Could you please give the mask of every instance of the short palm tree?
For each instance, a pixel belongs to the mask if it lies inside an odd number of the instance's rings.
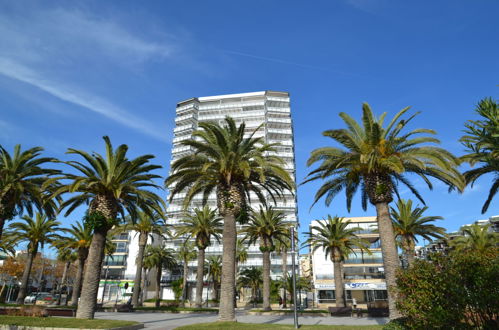
[[[490,224],[485,225],[474,224],[462,227],[461,232],[462,236],[458,236],[450,241],[450,246],[459,252],[474,251],[478,251],[483,252],[495,247],[499,244],[499,234],[494,232],[489,231]]]
[[[187,214],[185,219],[176,228],[177,235],[186,237],[187,239],[194,238],[195,244],[198,249],[197,275],[196,282],[196,291],[195,306],[199,308],[202,304],[203,277],[205,254],[205,250],[211,243],[211,237],[218,241],[219,241],[223,226],[221,218],[218,217],[215,210],[210,209],[207,205],[202,208],[203,209],[195,208],[191,214]]]
[[[174,250],[166,248],[162,246],[147,246],[145,253],[144,260],[144,266],[149,269],[154,268],[156,269],[156,299],[155,306],[158,307],[160,306],[161,294],[160,295],[162,270],[164,269],[171,270],[177,267],[177,261]]]
[[[345,302],[343,276],[343,262],[351,254],[356,254],[356,250],[361,250],[369,253],[369,242],[359,237],[356,233],[362,229],[358,227],[352,227],[349,220],[345,220],[336,216],[332,218],[329,214],[327,220],[319,221],[317,225],[311,226],[311,231],[305,234],[309,237],[305,244],[310,247],[312,253],[319,249],[323,249],[326,259],[328,256],[333,264],[334,270],[336,305],[338,307],[345,307]]]
[[[187,286],[189,274],[189,270],[188,263],[193,260],[196,259],[197,255],[194,244],[188,240],[185,240],[177,251],[178,260],[182,260],[183,268],[183,272],[182,295],[182,306],[186,307],[185,306],[185,301],[187,298]]]
[[[161,212],[164,206],[161,197],[149,189],[161,189],[152,181],[162,177],[151,172],[162,167],[150,163],[154,155],[145,155],[132,159],[127,158],[128,147],[124,144],[114,149],[109,138],[105,135],[106,152],[105,156],[95,153],[89,154],[82,150],[68,149],[67,153],[79,155],[85,162],[75,161],[64,162],[80,173],[78,174],[65,174],[63,178],[70,181],[57,190],[53,195],[58,196],[64,193],[72,193],[72,196],[62,203],[61,208],[67,208],[65,216],[81,205],[85,204],[89,205],[88,214],[88,221],[92,226],[94,235],[89,251],[82,288],[81,297],[76,316],[80,318],[93,318],[95,309],[107,233],[114,226],[118,224],[118,213],[124,218],[126,212],[134,219],[137,219],[140,210],[152,216],[156,212]]]
[[[470,120],[465,125],[466,129],[465,134],[460,140],[467,150],[468,154],[462,157],[464,160],[469,162],[472,166],[479,163],[480,167],[466,171],[464,174],[467,183],[473,185],[477,179],[486,174],[493,174],[494,176],[489,193],[481,211],[485,214],[493,199],[499,190],[499,103],[489,98],[487,98],[479,102],[476,111],[482,118],[481,120]]]
[[[281,253],[282,271],[282,280],[286,283],[288,275],[287,267],[288,251],[291,246],[291,241],[290,237],[291,233],[289,232],[284,240],[275,242],[276,248],[276,252]],[[286,287],[282,287],[283,292],[282,299],[282,307],[285,308],[287,307],[287,292]],[[295,231],[295,241],[299,240]]]
[[[391,207],[391,215],[396,238],[400,240],[400,244],[404,253],[409,266],[413,264],[415,256],[415,243],[418,242],[417,236],[420,236],[430,241],[434,238],[437,239],[444,238],[445,228],[436,226],[430,222],[443,219],[443,217],[437,216],[423,216],[423,214],[429,207],[417,207],[413,209],[412,200],[407,200],[399,199],[396,204],[397,209]]]
[[[221,287],[221,299],[219,317],[219,321],[235,321],[235,252],[237,235],[236,230],[236,219],[244,215],[248,207],[248,197],[250,192],[254,193],[264,206],[268,200],[281,195],[286,190],[291,191],[295,188],[290,174],[284,169],[285,162],[279,157],[271,154],[276,151],[275,145],[265,143],[263,137],[254,137],[259,127],[248,136],[245,135],[246,126],[244,122],[237,126],[235,120],[227,116],[224,124],[220,125],[215,122],[199,122],[199,129],[192,134],[192,138],[179,142],[184,146],[188,147],[192,150],[192,154],[176,160],[172,165],[171,169],[173,173],[165,182],[166,186],[172,187],[170,199],[183,191],[187,194],[183,204],[187,207],[195,195],[202,194],[205,202],[212,191],[216,193],[219,214],[224,217],[223,246],[223,273]]]
[[[151,216],[143,212],[138,212],[138,218],[136,221],[129,217],[126,218],[126,223],[119,227],[124,231],[128,231],[132,230],[139,234],[139,238],[138,241],[139,247],[136,260],[136,273],[134,282],[137,283],[132,295],[132,305],[135,307],[139,306],[139,301],[142,279],[142,270],[145,248],[149,238],[153,241],[155,235],[166,239],[168,232],[164,219],[164,215],[156,214]]]
[[[46,164],[55,161],[55,158],[41,157],[42,147],[36,147],[22,151],[20,145],[16,145],[11,156],[7,150],[0,146],[0,241],[6,220],[10,220],[16,216],[21,216],[25,209],[29,216],[33,216],[33,205],[40,212],[44,211],[46,215],[53,216],[56,208],[53,202],[49,199],[45,199],[43,185],[49,176],[61,173],[57,170],[41,167]]]
[[[368,103],[363,103],[362,124],[358,123],[346,113],[339,114],[347,126],[347,129],[337,129],[325,131],[323,135],[329,137],[344,147],[325,147],[314,150],[308,161],[308,166],[319,163],[318,167],[311,171],[305,181],[325,180],[315,195],[314,204],[324,197],[327,206],[341,190],[345,190],[347,209],[350,210],[353,197],[360,187],[362,207],[366,210],[368,201],[376,207],[378,225],[383,253],[384,266],[388,288],[396,286],[396,273],[399,263],[396,244],[388,206],[393,199],[394,194],[398,195],[398,184],[404,184],[419,199],[424,203],[421,195],[408,179],[407,174],[411,173],[422,178],[431,190],[433,188],[429,178],[434,178],[453,188],[463,189],[464,181],[457,169],[458,159],[444,149],[431,145],[441,141],[431,136],[436,133],[429,129],[419,129],[402,133],[415,114],[407,119],[400,119],[410,108],[405,108],[398,112],[385,127],[386,112],[376,119]],[[390,319],[399,317],[395,302],[395,291],[388,289]]]
[[[238,279],[238,286],[239,290],[242,288],[251,288],[251,300],[255,303],[258,298],[258,292],[261,287],[263,282],[262,275],[262,268],[258,267],[249,267],[251,268],[246,268],[240,271]]]
[[[264,209],[261,207],[258,212],[254,210],[251,214],[250,220],[246,227],[240,231],[245,234],[245,239],[248,239],[248,244],[260,243],[260,249],[263,255],[263,310],[271,310],[270,303],[270,253],[275,250],[274,242],[279,241],[284,242],[286,239],[289,232],[289,226],[285,221],[285,215],[283,212],[275,210],[270,207]]]
[[[77,260],[77,255],[74,250],[66,248],[58,248],[57,260],[63,263],[64,265],[62,277],[58,289],[59,293],[57,301],[57,305],[60,305],[63,291],[66,287],[66,293],[67,291],[67,282],[68,272],[71,264]],[[67,299],[66,302],[67,304]]]
[[[236,259],[235,257],[236,264],[235,269],[237,270],[239,266],[240,263],[244,263],[247,261],[248,257],[248,250],[246,245],[243,241],[242,239],[237,239],[236,244]],[[236,281],[237,279],[237,273],[236,275]]]
[[[207,266],[207,274],[208,280],[212,282],[213,286],[213,291],[215,299],[216,300],[220,299],[219,298],[219,288],[221,279],[222,265],[222,260],[221,256],[215,255],[211,255],[213,256],[209,256],[206,260]]]
[[[27,291],[33,261],[37,254],[39,247],[43,248],[45,244],[53,242],[60,239],[58,232],[63,232],[66,230],[60,227],[60,222],[46,216],[38,212],[37,212],[34,219],[28,216],[23,216],[20,221],[11,223],[8,228],[8,236],[12,237],[17,242],[24,242],[28,243],[27,247],[28,257],[24,272],[22,277],[20,289],[16,301],[19,304],[23,304]]]

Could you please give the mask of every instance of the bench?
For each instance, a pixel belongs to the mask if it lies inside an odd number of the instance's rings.
[[[351,316],[352,314],[352,308],[350,307],[329,307],[328,310],[331,316]]]

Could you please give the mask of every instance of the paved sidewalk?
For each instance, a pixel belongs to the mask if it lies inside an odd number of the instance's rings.
[[[141,313],[96,313],[96,318],[104,319],[129,320],[144,323],[147,329],[161,329],[170,330],[180,326],[199,323],[212,322],[217,320],[217,314],[185,314],[163,313]],[[299,324],[316,325],[378,325],[388,323],[388,318],[375,318],[365,317],[361,318],[349,317],[338,317],[304,316],[299,318]],[[277,316],[270,315],[266,316],[252,315],[245,315],[241,312],[237,312],[237,321],[244,323],[293,324],[293,315]]]

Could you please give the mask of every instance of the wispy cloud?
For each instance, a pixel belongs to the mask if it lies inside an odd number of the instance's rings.
[[[0,58],[0,73],[10,78],[29,84],[42,90],[59,99],[73,104],[102,115],[117,122],[160,140],[164,140],[164,134],[154,129],[152,124],[148,123],[137,117],[123,110],[106,100],[65,85],[51,81],[45,78],[40,77],[35,71],[4,58]]]
[[[157,139],[164,141],[166,136],[156,125],[147,121],[118,105],[102,88],[103,81],[109,72],[123,72],[123,68],[134,70],[153,61],[161,61],[171,58],[176,50],[175,44],[166,38],[155,40],[136,31],[131,31],[114,19],[103,15],[98,17],[79,9],[71,9],[39,7],[35,4],[27,3],[24,9],[6,4],[0,6],[0,74],[35,87],[54,97],[103,116],[120,124]],[[95,89],[98,84],[101,88]]]

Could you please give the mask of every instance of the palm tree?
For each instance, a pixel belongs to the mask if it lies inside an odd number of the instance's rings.
[[[175,255],[174,250],[166,248],[162,246],[147,246],[145,251],[144,262],[145,267],[149,269],[156,268],[156,299],[155,306],[159,308],[161,296],[160,294],[161,282],[162,269],[167,269],[171,270],[177,267],[177,261]]]
[[[291,245],[290,232],[288,232],[287,236],[283,241],[279,241],[275,242],[276,250],[278,252],[281,254],[282,270],[282,279],[285,283],[287,280],[288,274],[287,267],[288,251]],[[282,287],[283,292],[282,299],[282,307],[285,308],[287,307],[287,294],[286,287]],[[295,231],[295,241],[297,240],[297,236]]]
[[[54,216],[56,208],[52,200],[44,198],[44,190],[42,187],[50,175],[57,175],[61,171],[40,167],[48,162],[54,162],[55,158],[41,157],[42,147],[37,147],[21,151],[21,145],[16,145],[11,156],[7,150],[0,146],[0,241],[1,239],[4,226],[6,221],[23,214],[26,209],[29,216],[33,216],[33,205],[40,212],[44,211],[49,216]]]
[[[183,268],[182,299],[182,306],[186,307],[185,306],[185,302],[187,294],[187,284],[189,273],[188,263],[192,260],[196,259],[197,255],[194,245],[189,240],[185,240],[177,251],[178,260],[182,260]]]
[[[67,277],[69,269],[72,263],[77,260],[77,255],[74,250],[67,248],[58,248],[57,260],[64,263],[63,273],[60,284],[58,289],[59,293],[57,303],[57,305],[60,305],[62,296],[62,292],[65,287],[67,292]],[[66,302],[67,304],[67,299]]]
[[[462,227],[461,232],[462,236],[457,237],[450,241],[450,246],[459,252],[476,251],[484,252],[491,248],[496,247],[499,243],[499,234],[494,232],[489,231],[490,224],[485,225],[474,224]]]
[[[195,306],[199,308],[202,304],[203,277],[205,254],[205,250],[210,244],[212,236],[219,242],[223,224],[221,219],[216,215],[216,211],[211,209],[207,206],[205,206],[201,209],[195,208],[191,214],[187,214],[185,220],[176,227],[177,235],[184,236],[188,239],[192,237],[195,241],[195,244],[198,249],[197,276],[196,281],[196,291]]]
[[[368,248],[370,243],[355,234],[362,229],[358,227],[352,227],[349,220],[345,220],[336,216],[332,217],[328,214],[328,218],[323,221],[319,221],[317,225],[311,226],[311,231],[305,234],[309,236],[306,243],[311,249],[312,253],[319,249],[323,249],[327,259],[328,255],[334,267],[335,293],[337,307],[345,307],[343,275],[343,262],[351,254],[355,254],[357,249],[370,253]]]
[[[88,214],[84,216],[83,221],[80,221],[73,225],[66,231],[71,235],[68,237],[63,237],[54,243],[54,246],[59,249],[72,250],[76,251],[77,254],[76,263],[77,270],[72,292],[71,306],[77,306],[80,295],[85,264],[88,257],[90,245],[91,245],[93,234],[92,228],[88,221]]]
[[[247,248],[242,239],[237,239],[236,244],[236,255],[235,259],[236,263],[235,267],[236,271],[237,271],[239,263],[244,263],[247,261],[248,257],[248,252]],[[236,274],[236,281],[237,279],[237,272]]]
[[[27,291],[33,261],[37,254],[39,247],[43,248],[46,243],[51,243],[61,238],[57,231],[63,232],[66,230],[60,227],[60,222],[46,216],[38,212],[37,212],[34,219],[26,215],[21,218],[21,221],[11,223],[8,228],[8,236],[15,240],[16,243],[23,242],[27,242],[27,253],[28,251],[27,261],[22,278],[19,292],[16,301],[17,304],[23,304]]]
[[[271,154],[276,151],[275,144],[265,144],[263,137],[253,137],[260,127],[254,130],[249,136],[245,137],[246,126],[244,122],[237,126],[235,120],[227,116],[223,126],[215,122],[199,122],[200,129],[194,132],[191,139],[179,142],[192,150],[192,154],[182,157],[173,163],[171,169],[173,174],[165,181],[166,186],[171,186],[170,201],[176,195],[184,191],[187,193],[183,204],[187,207],[195,195],[202,194],[205,203],[212,191],[216,193],[219,214],[224,217],[223,245],[223,273],[221,287],[221,300],[219,316],[219,321],[235,321],[235,252],[237,235],[236,230],[236,218],[245,218],[248,208],[250,191],[254,193],[262,204],[266,205],[267,200],[281,195],[284,190],[292,191],[294,187],[293,181],[290,175],[283,167],[285,162],[279,157]]]
[[[482,120],[470,120],[465,125],[466,129],[465,134],[460,140],[462,144],[466,147],[468,154],[462,157],[464,160],[469,162],[472,166],[479,163],[483,166],[465,172],[464,174],[467,184],[473,185],[477,179],[486,174],[493,174],[494,178],[486,200],[482,208],[482,214],[486,212],[495,195],[499,190],[499,103],[489,98],[480,101],[475,111],[482,117]]]
[[[296,287],[297,291],[302,290],[307,290],[307,291],[311,290],[312,286],[311,280],[309,278],[303,277],[298,277],[296,280]],[[285,277],[285,281],[284,279],[279,283],[280,287],[284,289],[285,291],[290,292],[291,296],[294,297],[293,284],[293,275],[291,274],[287,274],[289,275]]]
[[[252,212],[248,226],[240,231],[245,234],[245,239],[248,239],[248,244],[253,244],[259,241],[260,245],[260,249],[263,255],[263,310],[267,311],[271,310],[270,303],[270,253],[275,250],[274,241],[285,241],[289,232],[289,225],[285,221],[285,215],[283,212],[275,210],[270,207],[265,209],[261,207],[258,212],[254,211]]]
[[[438,239],[444,237],[445,228],[436,226],[428,223],[443,219],[443,217],[437,216],[423,216],[423,214],[429,207],[417,207],[413,209],[412,204],[412,200],[399,199],[396,204],[397,209],[391,207],[391,213],[394,231],[396,236],[399,240],[409,266],[413,264],[414,260],[415,243],[418,242],[417,236],[420,236],[430,241],[434,238]]]
[[[152,217],[143,212],[139,212],[137,222],[128,216],[126,224],[122,227],[122,231],[126,231],[133,230],[139,234],[139,247],[136,260],[136,273],[134,282],[136,283],[136,289],[133,290],[132,299],[132,305],[135,307],[139,306],[140,289],[142,281],[142,267],[144,256],[145,247],[149,238],[154,242],[154,235],[158,235],[160,237],[165,238],[168,233],[163,215],[155,214]]]
[[[118,213],[123,219],[128,212],[132,219],[137,219],[139,209],[151,216],[156,212],[160,212],[164,206],[161,197],[149,189],[161,189],[152,180],[161,178],[161,176],[150,173],[162,166],[149,164],[154,155],[145,155],[132,159],[127,158],[128,147],[122,144],[114,150],[109,138],[104,136],[106,147],[106,156],[95,153],[89,154],[82,150],[68,149],[67,153],[81,156],[85,162],[73,161],[65,162],[81,174],[65,174],[63,178],[71,181],[57,190],[53,195],[57,196],[64,193],[72,193],[73,195],[62,203],[61,208],[67,208],[66,216],[79,206],[85,204],[89,204],[88,215],[88,221],[92,226],[94,234],[89,251],[82,288],[81,298],[76,317],[89,319],[93,318],[96,304],[96,300],[100,279],[101,269],[107,233],[114,226],[118,224]]]
[[[258,292],[263,283],[262,274],[262,268],[256,267],[250,267],[252,268],[247,268],[240,271],[238,279],[238,286],[239,290],[244,287],[251,288],[251,301],[256,302],[258,297]]]
[[[211,256],[210,256],[206,259],[207,263],[207,276],[209,281],[210,279],[213,284],[213,288],[215,300],[219,300],[219,287],[221,279],[222,265],[222,260],[221,256],[213,255]]]
[[[340,116],[347,125],[347,129],[326,130],[323,135],[331,138],[345,148],[329,147],[320,148],[313,151],[308,161],[308,166],[319,163],[318,167],[310,172],[305,181],[326,180],[316,193],[314,204],[325,196],[325,204],[329,205],[334,198],[340,191],[345,190],[348,211],[350,211],[353,197],[360,187],[362,206],[366,211],[368,201],[376,207],[388,291],[390,318],[400,317],[395,305],[395,292],[390,289],[396,286],[396,271],[399,266],[399,262],[393,228],[390,217],[388,204],[392,202],[394,193],[398,195],[398,184],[403,184],[424,204],[422,197],[405,174],[412,173],[422,178],[431,190],[432,188],[430,177],[440,180],[451,188],[463,189],[464,185],[463,179],[457,169],[458,159],[444,149],[428,144],[439,143],[439,140],[425,134],[436,134],[432,129],[418,129],[405,133],[401,133],[407,125],[417,114],[405,119],[400,119],[410,108],[405,108],[398,112],[385,128],[384,125],[385,113],[376,119],[368,103],[363,103],[362,126],[347,114],[340,112]]]

